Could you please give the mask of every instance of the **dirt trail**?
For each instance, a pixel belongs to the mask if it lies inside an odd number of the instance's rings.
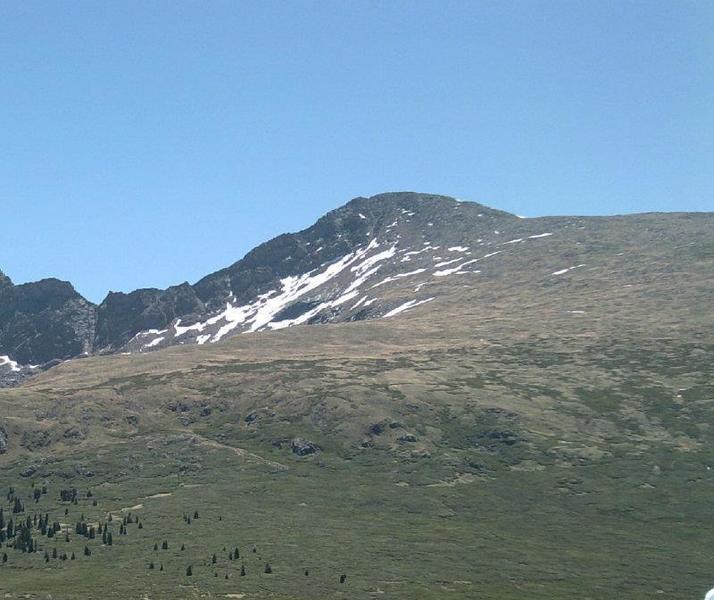
[[[198,434],[192,433],[192,437],[195,437],[202,444],[210,447],[229,450],[240,456],[255,460],[260,463],[282,470],[289,470],[288,466],[281,463],[269,460],[264,458],[259,455],[249,452],[243,449],[218,442],[202,436]]]

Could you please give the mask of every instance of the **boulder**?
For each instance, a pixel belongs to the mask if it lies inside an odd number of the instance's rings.
[[[316,453],[320,448],[318,445],[310,441],[300,437],[297,437],[292,440],[291,444],[292,452],[300,456],[304,456]]]

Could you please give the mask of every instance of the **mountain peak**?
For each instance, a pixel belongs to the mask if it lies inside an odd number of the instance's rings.
[[[692,239],[697,239],[712,216],[700,216],[683,223],[666,214],[608,218],[555,217],[525,220],[507,212],[442,195],[411,192],[389,192],[367,197],[357,197],[328,213],[300,232],[282,234],[256,247],[232,265],[211,274],[192,285],[185,283],[165,289],[141,289],[128,293],[111,292],[97,308],[85,300],[68,283],[53,279],[16,286],[0,273],[0,353],[24,364],[36,364],[57,358],[69,358],[84,352],[144,352],[175,344],[212,343],[238,333],[285,328],[292,325],[388,318],[430,303],[461,298],[467,289],[479,289],[479,302],[497,299],[501,288],[516,296],[530,285],[549,290],[570,273],[580,274],[598,260],[612,270],[636,238],[639,247],[654,247],[653,231],[665,237],[684,228]],[[620,248],[611,257],[605,249]]]

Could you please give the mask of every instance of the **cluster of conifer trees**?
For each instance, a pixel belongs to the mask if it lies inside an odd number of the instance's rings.
[[[14,487],[10,487],[6,495],[8,505],[7,510],[0,505],[0,548],[10,549],[26,553],[36,553],[40,551],[40,539],[51,540],[63,532],[59,521],[51,521],[48,513],[36,513],[30,514]],[[83,513],[74,528],[74,533],[93,541],[97,536],[98,532],[96,527],[87,523]],[[63,560],[76,560],[75,553],[58,552],[55,547],[52,551],[45,549],[44,558],[47,563],[52,558]],[[59,492],[60,501],[76,505],[79,499],[77,489],[63,490]],[[113,535],[104,522],[98,525],[103,544],[110,546],[113,544]],[[48,493],[45,485],[33,488],[31,497],[37,504],[42,496]],[[125,517],[119,530],[126,531],[126,525],[130,522],[138,522],[138,518]],[[9,558],[7,552],[1,552],[0,557],[0,565],[8,562]],[[70,543],[70,527],[64,529],[64,541]],[[85,545],[84,556],[91,557],[91,549]],[[87,491],[87,498],[92,498],[92,491]],[[65,516],[69,515],[69,510],[65,509]],[[96,506],[95,500],[91,503]]]

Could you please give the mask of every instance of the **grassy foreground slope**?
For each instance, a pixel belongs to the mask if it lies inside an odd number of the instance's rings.
[[[521,271],[497,268],[515,259],[504,253],[482,279],[434,283],[436,301],[394,318],[355,323],[308,326],[238,337],[207,347],[176,347],[145,355],[97,357],[66,363],[16,388],[0,390],[0,425],[8,442],[0,460],[0,492],[14,486],[26,509],[18,518],[47,513],[62,529],[54,538],[38,537],[39,552],[25,553],[2,547],[9,559],[0,565],[0,591],[5,597],[60,598],[432,599],[699,599],[714,582],[712,499],[714,495],[714,451],[710,443],[714,413],[714,317],[710,307],[714,258],[707,235],[639,247],[637,259],[593,236],[582,242],[587,261],[575,253],[576,230],[564,265],[588,263],[558,279],[547,275],[559,266],[552,256],[530,255]],[[75,523],[106,524],[113,535],[112,546],[75,534]],[[78,489],[78,504],[60,502],[60,489]],[[643,218],[648,231],[659,232],[655,218]],[[46,490],[34,504],[32,488]],[[0,499],[7,520],[12,505]],[[126,535],[118,533],[131,512]]]

